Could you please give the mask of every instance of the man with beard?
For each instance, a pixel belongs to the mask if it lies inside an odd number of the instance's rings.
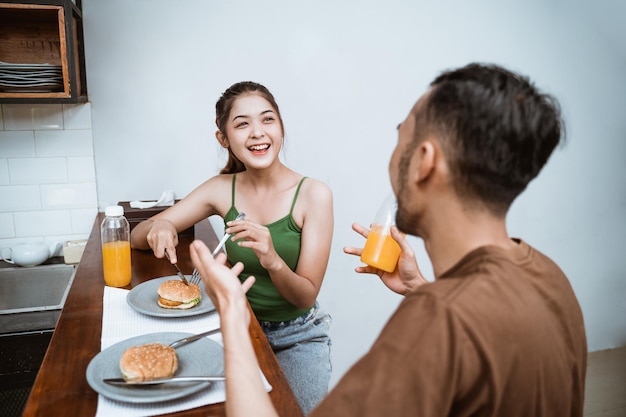
[[[397,229],[391,231],[403,251],[395,271],[389,274],[371,267],[358,267],[356,272],[377,274],[389,289],[405,296],[368,353],[353,366],[320,405],[312,412],[312,416],[582,416],[587,347],[581,310],[567,278],[554,262],[521,239],[508,237],[505,217],[511,203],[540,171],[564,134],[558,103],[553,98],[538,91],[528,79],[497,66],[472,64],[439,75],[399,127],[398,142],[389,165],[392,186],[398,201]],[[226,353],[227,410],[230,416],[276,416],[258,373],[258,366],[247,331],[249,319],[244,293],[254,282],[253,278],[241,285],[236,278],[240,265],[227,269],[222,256],[214,260],[203,243],[193,242],[191,254],[220,313]],[[412,250],[401,232],[421,237],[433,266],[435,282],[424,280]],[[354,230],[366,237],[369,230],[355,223]],[[344,252],[359,256],[363,249],[347,247]]]

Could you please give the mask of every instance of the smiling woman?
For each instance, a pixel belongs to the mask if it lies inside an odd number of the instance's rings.
[[[216,124],[219,130],[215,134],[221,145],[228,150],[229,156],[228,162],[221,172],[223,174],[230,174],[246,170],[246,165],[234,154],[229,142],[250,133],[250,129],[257,129],[252,133],[262,137],[269,129],[268,136],[276,139],[280,138],[280,142],[276,148],[281,149],[284,135],[284,126],[278,106],[272,94],[262,85],[251,82],[240,82],[226,90],[216,105]],[[271,143],[256,143],[247,148],[254,153],[265,153],[271,147]],[[244,103],[248,105],[252,104],[255,108],[244,106],[243,100],[236,100],[246,95],[253,103]],[[254,126],[257,119],[261,126]],[[232,125],[232,130],[227,132],[229,125]]]
[[[272,110],[270,103],[263,97],[249,93],[232,103],[231,120],[226,126],[224,130],[220,129],[216,134],[217,139],[223,147],[229,149],[229,159],[238,160],[237,167],[249,169],[262,168],[277,161],[277,154],[282,147],[283,139],[283,129],[276,111]],[[250,154],[256,158],[250,159]],[[266,158],[259,159],[262,155]]]
[[[216,102],[216,140],[228,151],[229,159],[219,175],[209,179],[175,205],[136,226],[130,237],[134,248],[151,249],[160,259],[167,250],[172,263],[176,262],[177,233],[212,215],[219,215],[225,220],[225,233],[233,235],[224,245],[231,265],[242,263],[239,279],[244,282],[254,275],[255,282],[248,292],[248,300],[305,414],[312,410],[327,392],[331,371],[329,329],[331,318],[316,302],[324,278],[330,253],[333,228],[332,193],[326,184],[298,173],[284,165],[279,157],[284,141],[284,126],[278,105],[268,89],[257,83],[246,81],[231,85]],[[236,218],[242,212],[246,213],[245,220]]]

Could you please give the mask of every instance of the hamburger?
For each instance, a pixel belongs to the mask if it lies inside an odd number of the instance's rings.
[[[160,307],[174,309],[188,309],[193,307],[199,303],[201,298],[201,291],[198,285],[190,283],[186,285],[180,280],[167,280],[158,287],[158,304]]]
[[[172,347],[158,343],[150,343],[131,347],[125,350],[121,356],[119,364],[124,380],[131,382],[138,382],[156,379],[172,377],[178,368],[178,360],[176,352]]]

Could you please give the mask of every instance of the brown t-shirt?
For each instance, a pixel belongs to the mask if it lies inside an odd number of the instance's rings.
[[[313,411],[312,416],[375,416],[392,417],[415,416],[431,417],[444,416],[530,416],[535,417],[582,416],[587,351],[583,317],[577,300],[565,274],[548,258],[521,241],[513,251],[488,246],[473,251],[433,283],[427,284],[406,296],[385,327],[369,352],[353,366],[321,404]]]

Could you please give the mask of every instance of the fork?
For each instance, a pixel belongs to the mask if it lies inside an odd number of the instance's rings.
[[[192,284],[199,285],[201,278],[199,271],[195,268],[194,269],[191,276],[188,281],[188,282]]]
[[[170,347],[174,348],[174,349],[187,344],[203,338],[210,335],[218,333],[222,330],[218,327],[218,328],[214,329],[204,332],[185,337],[186,338],[179,339],[169,344]]]
[[[224,244],[225,244],[226,240],[232,236],[232,234],[225,234],[216,247],[212,252],[212,256],[215,257]],[[188,282],[198,285],[201,280],[200,274],[195,267]],[[241,220],[245,218],[245,212],[240,212],[234,220]]]

